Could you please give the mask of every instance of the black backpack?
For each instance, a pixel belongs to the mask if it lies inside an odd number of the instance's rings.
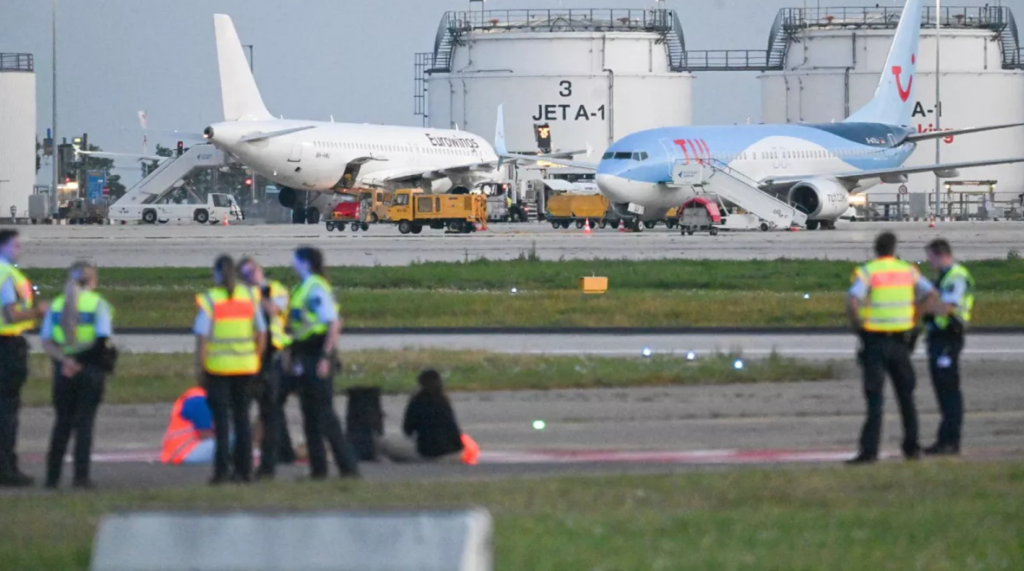
[[[382,406],[381,389],[376,387],[354,387],[347,390],[348,400],[347,404],[346,425],[349,439],[356,452],[357,457],[362,461],[377,461],[376,439],[384,434],[384,416]]]

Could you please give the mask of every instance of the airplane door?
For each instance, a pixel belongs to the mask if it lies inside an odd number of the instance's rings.
[[[289,162],[297,163],[301,161],[302,155],[302,142],[297,142],[293,144],[290,155],[288,159]]]

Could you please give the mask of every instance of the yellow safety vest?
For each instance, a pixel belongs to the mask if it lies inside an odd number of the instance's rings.
[[[78,324],[76,330],[75,341],[73,345],[66,344],[65,333],[62,328],[61,323],[62,315],[65,304],[65,296],[62,295],[55,299],[51,307],[50,316],[53,342],[61,348],[64,353],[70,355],[79,353],[91,349],[97,338],[96,334],[97,314],[101,304],[108,304],[101,295],[93,291],[84,291],[79,294],[78,305]]]
[[[328,329],[328,325],[320,322],[316,312],[308,307],[308,296],[315,286],[319,286],[329,293],[332,291],[330,284],[322,276],[313,275],[308,278],[293,291],[289,305],[288,326],[288,331],[294,341],[303,341],[317,335],[325,335]]]
[[[945,274],[940,281],[939,286],[940,292],[957,278],[961,278],[965,280],[967,284],[967,289],[962,299],[955,306],[953,316],[964,326],[968,325],[971,319],[971,314],[975,300],[974,291],[975,282],[969,271],[963,265],[956,263]],[[937,329],[944,330],[950,325],[950,316],[934,316],[934,323]]]
[[[288,305],[286,303],[286,310],[278,313],[268,319],[268,328],[270,335],[270,342],[275,350],[281,350],[291,344],[291,339],[286,330],[286,318]],[[289,299],[289,292],[286,287],[279,282],[272,280],[268,280],[269,294],[271,300],[283,297]]]
[[[8,262],[0,262],[0,287],[9,280],[13,280],[13,284],[19,300],[15,305],[17,310],[25,310],[33,307],[33,289],[31,283],[18,268]],[[0,336],[19,336],[35,327],[35,320],[30,320],[13,323],[7,323],[5,312],[0,310]]]
[[[868,287],[867,299],[860,308],[860,315],[864,330],[869,332],[890,333],[904,332],[913,329],[915,320],[915,287],[920,277],[919,271],[913,265],[893,257],[877,258],[854,271],[854,278],[862,280]]]
[[[210,374],[224,376],[240,376],[256,374],[260,369],[260,357],[257,353],[257,345],[255,341],[256,330],[254,321],[258,307],[258,296],[253,294],[252,289],[239,285],[234,288],[234,295],[229,297],[225,289],[221,287],[214,288],[196,298],[198,306],[211,317],[211,330],[207,344],[206,358],[204,364],[205,370]]]

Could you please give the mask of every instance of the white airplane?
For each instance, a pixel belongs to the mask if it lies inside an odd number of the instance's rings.
[[[304,204],[299,192],[333,193],[352,187],[420,187],[442,192],[448,189],[466,191],[479,181],[496,178],[500,159],[488,141],[471,133],[454,130],[417,128],[413,127],[276,119],[267,111],[243,52],[236,30],[229,15],[214,15],[224,121],[207,126],[203,136],[216,147],[236,157],[249,168],[280,186],[279,201],[284,206],[292,209]],[[308,212],[308,216],[318,216],[319,212]]]

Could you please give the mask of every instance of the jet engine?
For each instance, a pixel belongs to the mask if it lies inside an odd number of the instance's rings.
[[[821,220],[832,221],[837,219],[849,209],[849,191],[837,181],[823,178],[816,178],[800,182],[791,188],[788,195],[789,203],[797,207],[802,211],[807,214],[808,220]]]

